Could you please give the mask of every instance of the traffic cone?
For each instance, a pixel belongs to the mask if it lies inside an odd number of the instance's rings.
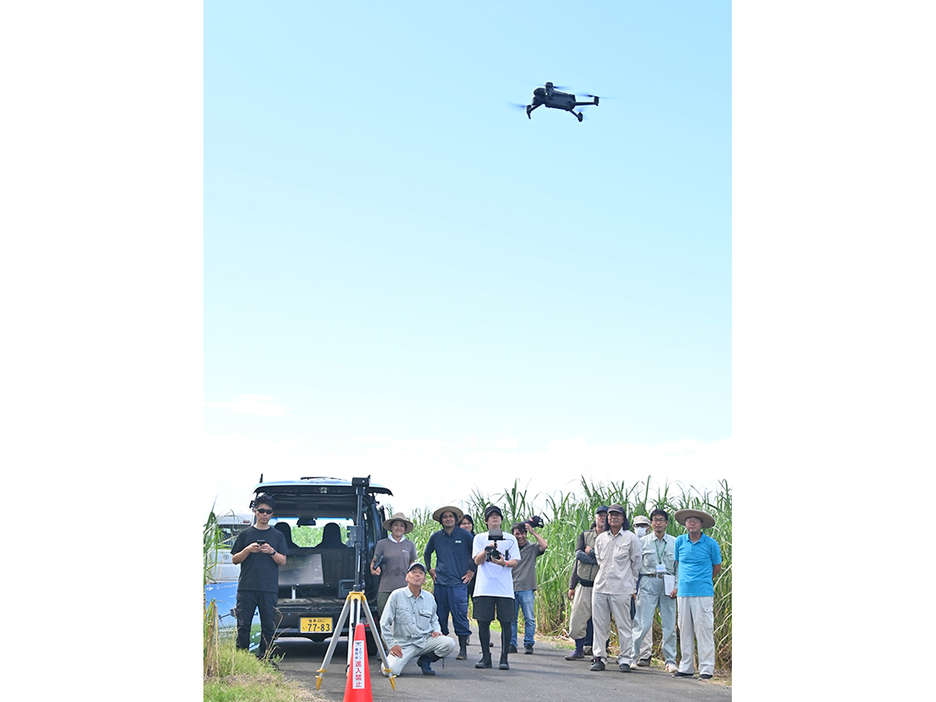
[[[343,702],[373,702],[370,681],[364,627],[363,623],[356,624],[352,645],[352,654]]]

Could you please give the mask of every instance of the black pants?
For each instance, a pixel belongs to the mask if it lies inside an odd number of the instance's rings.
[[[277,593],[251,590],[238,590],[236,603],[237,621],[237,648],[247,650],[249,646],[252,620],[255,610],[259,610],[261,626],[261,639],[257,653],[258,657],[263,657],[272,645],[277,623],[276,616]]]

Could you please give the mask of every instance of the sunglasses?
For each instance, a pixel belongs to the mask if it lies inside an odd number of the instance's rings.
[[[265,515],[274,513],[272,509],[258,508],[257,508],[256,511],[259,514],[263,514]]]

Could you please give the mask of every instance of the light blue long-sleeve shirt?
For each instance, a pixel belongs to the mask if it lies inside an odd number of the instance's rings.
[[[437,613],[437,607],[433,594],[421,589],[418,596],[414,596],[408,586],[393,591],[386,604],[380,621],[381,635],[389,648],[422,642],[435,631],[441,631]]]

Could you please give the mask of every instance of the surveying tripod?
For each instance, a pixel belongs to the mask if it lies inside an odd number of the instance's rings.
[[[332,657],[338,641],[338,635],[343,629],[344,623],[350,618],[348,642],[348,666],[350,666],[353,647],[353,639],[356,626],[361,620],[361,612],[363,611],[381,658],[382,664],[382,671],[387,675],[393,690],[395,690],[395,676],[390,673],[390,669],[374,618],[368,606],[366,597],[363,591],[351,591],[347,596],[321,667],[316,678],[316,690],[320,688],[325,673]]]

